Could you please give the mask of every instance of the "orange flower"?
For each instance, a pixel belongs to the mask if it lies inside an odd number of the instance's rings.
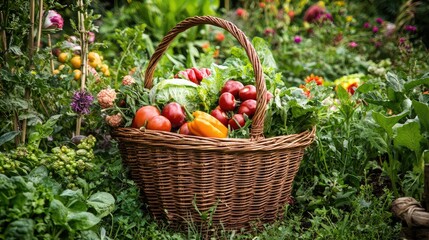
[[[216,49],[213,54],[214,59],[215,58],[219,57],[219,49]]]
[[[306,97],[310,97],[310,89],[309,89],[304,85],[300,84],[302,85],[299,86],[302,90],[303,88],[304,94]]]
[[[208,50],[210,47],[210,43],[208,42],[206,42],[202,44],[201,47],[204,51],[208,51]]]
[[[305,78],[305,82],[308,83],[312,82],[310,81],[315,81],[317,85],[322,85],[324,81],[322,77],[314,75],[315,74],[311,74]]]

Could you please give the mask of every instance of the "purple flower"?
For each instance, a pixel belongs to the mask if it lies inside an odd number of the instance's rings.
[[[383,19],[381,18],[376,18],[376,22],[381,25],[383,23]]]
[[[363,27],[367,29],[371,27],[370,23],[369,22],[365,22],[363,26]]]
[[[90,112],[90,108],[93,102],[94,98],[89,92],[83,91],[76,91],[73,96],[71,106],[72,110],[78,114],[87,114]]]
[[[405,31],[412,32],[416,32],[417,31],[417,27],[416,26],[408,25],[404,27]]]
[[[349,43],[348,46],[352,48],[355,48],[359,45],[355,42],[353,41]]]
[[[401,37],[400,39],[399,37],[399,42],[402,44],[407,40],[403,37]]]
[[[62,16],[55,11],[53,10],[49,10],[45,19],[43,26],[44,29],[57,29],[62,30],[64,23]]]
[[[295,36],[294,38],[294,42],[298,44],[302,41],[302,38],[299,36]]]
[[[379,30],[380,29],[376,26],[375,25],[372,29],[373,34],[374,33],[377,33]]]

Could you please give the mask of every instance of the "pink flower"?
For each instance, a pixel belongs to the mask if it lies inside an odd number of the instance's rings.
[[[88,32],[88,43],[93,43],[95,40],[95,34],[92,32]]]
[[[108,125],[112,127],[119,127],[121,124],[123,119],[121,114],[119,113],[115,115],[106,116],[105,120]]]
[[[98,102],[102,109],[103,108],[107,108],[112,107],[114,102],[116,98],[116,93],[114,89],[103,89],[97,94],[97,98]]]
[[[372,27],[371,26],[369,22],[365,22],[363,26],[363,27],[368,29],[368,28]]]
[[[417,27],[411,25],[407,25],[407,27],[406,25],[404,29],[406,30],[404,31],[415,32],[417,31]]]
[[[349,43],[348,46],[352,48],[355,48],[359,45],[355,42],[353,41]]]
[[[372,29],[373,33],[377,33],[379,30],[380,29],[376,26],[375,25]]]
[[[127,86],[131,85],[135,83],[135,79],[131,76],[129,75],[125,75],[127,76],[124,76],[122,80],[122,84]]]
[[[383,19],[381,18],[376,18],[376,22],[381,25],[383,23]]]
[[[302,41],[302,38],[299,36],[295,36],[294,38],[294,42],[298,44]]]
[[[49,10],[45,19],[43,26],[44,29],[52,29],[56,30],[57,29],[62,30],[64,23],[62,16],[55,11],[53,10]]]

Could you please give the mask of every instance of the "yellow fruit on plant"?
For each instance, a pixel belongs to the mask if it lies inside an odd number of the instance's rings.
[[[62,64],[58,66],[58,70],[60,71],[64,69],[65,65],[63,64]]]
[[[58,56],[57,60],[62,63],[65,63],[69,58],[69,53],[63,52],[61,52]]]
[[[105,73],[105,72],[109,70],[109,68],[107,64],[103,64],[100,66],[100,70],[104,75]]]
[[[81,57],[79,55],[75,55],[75,57],[74,55],[70,61],[72,67],[76,69],[79,69],[81,67],[82,63]]]
[[[107,77],[108,77],[110,76],[110,72],[108,68],[104,73],[103,71],[103,75]]]
[[[56,69],[53,71],[54,76],[55,75],[56,75],[60,73],[60,70]]]
[[[88,55],[88,59],[89,61],[93,61],[100,60],[100,55],[98,53],[94,52],[89,52]]]
[[[82,74],[81,70],[77,69],[76,68],[73,72],[74,78],[76,81],[80,80]]]
[[[99,54],[95,52],[90,52],[88,55],[89,65],[95,68],[97,68],[101,63],[101,59]]]
[[[89,60],[89,65],[93,67],[94,68],[96,68],[100,66],[101,62],[101,61],[99,58],[98,60],[90,61]]]

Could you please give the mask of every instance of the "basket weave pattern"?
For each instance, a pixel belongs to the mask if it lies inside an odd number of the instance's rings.
[[[164,38],[151,58],[145,76],[145,87],[152,88],[153,74],[157,63],[176,35],[193,26],[205,24],[209,24],[223,28],[232,34],[244,48],[254,69],[257,92],[257,110],[252,120],[251,139],[222,138],[222,139],[183,135],[171,132],[165,132],[127,128],[117,128],[111,133],[119,141],[119,147],[124,164],[129,166],[131,177],[139,186],[142,198],[151,213],[156,219],[168,221],[174,225],[182,225],[191,220],[199,224],[202,220],[193,203],[200,212],[208,211],[211,207],[216,206],[212,221],[215,224],[221,224],[228,229],[247,228],[252,222],[265,223],[273,221],[283,216],[283,207],[290,197],[293,180],[298,170],[306,147],[314,141],[315,129],[296,134],[266,138],[262,135],[267,102],[265,81],[263,77],[261,64],[255,50],[242,31],[229,21],[209,16],[188,18],[176,25]]]

